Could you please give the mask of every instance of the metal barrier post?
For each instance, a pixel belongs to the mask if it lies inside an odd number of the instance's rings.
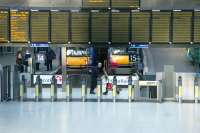
[[[133,89],[132,80],[132,76],[129,76],[128,81],[128,102],[132,102],[132,95]]]
[[[68,76],[66,79],[66,98],[67,102],[69,102],[71,98],[71,94],[70,83]]]
[[[86,98],[86,87],[87,89],[86,84],[86,80],[84,76],[82,79],[82,83],[81,81],[82,85],[81,90],[82,102],[85,102]]]
[[[102,81],[100,77],[98,77],[97,82],[97,101],[100,102],[101,102],[102,92]]]
[[[182,103],[183,90],[182,85],[182,77],[180,75],[178,78],[178,102],[181,103]]]
[[[37,76],[36,80],[35,89],[35,99],[37,103],[40,99],[41,91],[41,81],[40,76]]]
[[[195,98],[195,103],[198,103],[199,97],[199,88],[198,79],[199,78],[195,77],[194,82],[194,90],[195,94],[194,92]]]
[[[26,99],[26,92],[27,94],[26,90],[25,81],[25,77],[26,76],[22,75],[22,79],[20,83],[20,101],[24,101],[25,97]]]
[[[56,81],[55,76],[52,77],[51,86],[51,92],[50,90],[51,94],[51,100],[52,102],[56,100],[57,98],[57,89],[56,85],[57,85]]]
[[[113,78],[113,86],[112,90],[113,102],[116,102],[116,98],[117,88],[117,79],[115,75]]]

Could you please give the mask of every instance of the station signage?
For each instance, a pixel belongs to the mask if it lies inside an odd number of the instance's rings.
[[[49,44],[47,43],[33,43],[32,42],[31,47],[49,47]]]
[[[139,85],[142,86],[158,86],[158,81],[139,81]]]
[[[125,85],[128,85],[128,82],[129,76],[116,76],[117,80],[117,85],[123,85],[121,86]],[[115,76],[108,76],[108,80],[106,81],[107,80],[103,80],[103,84],[109,83],[113,83],[113,77]],[[136,76],[132,76],[132,83],[134,86],[135,82],[136,81],[140,79]]]
[[[45,85],[50,85],[51,84],[53,75],[39,75],[42,81],[42,84]],[[58,85],[61,85],[62,83],[62,75],[55,75],[55,79],[56,79]],[[33,84],[37,83],[36,82],[36,79],[38,75],[33,75]]]
[[[129,48],[149,48],[149,44],[131,44]]]

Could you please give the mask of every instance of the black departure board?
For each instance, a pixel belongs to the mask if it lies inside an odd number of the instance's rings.
[[[125,8],[138,8],[140,3],[140,0],[111,0],[112,5],[111,3],[112,7]]]
[[[8,25],[8,18],[9,14],[8,11],[0,11],[0,42],[6,42],[10,39],[8,39],[8,32],[9,34],[8,30],[9,32]]]
[[[129,41],[129,19],[130,14],[126,12],[113,12],[112,15],[112,42],[121,43],[128,43]]]
[[[108,31],[109,27],[109,14],[106,12],[93,12],[92,15],[92,29],[91,27],[92,35],[91,33],[92,37],[92,42],[98,42],[96,43],[103,42],[108,42],[109,40],[109,35]]]
[[[77,43],[87,43],[89,40],[89,13],[87,12],[72,12],[72,21],[71,19],[72,23],[71,22],[72,27],[71,25],[72,42]]]
[[[174,12],[173,15],[173,42],[176,43],[186,43],[191,42],[191,32],[192,20],[191,22],[192,18],[192,12]]]
[[[100,8],[105,7],[105,8],[109,7],[110,3],[109,4],[110,0],[83,0],[83,7],[87,7],[91,8],[98,7],[102,7]]]
[[[49,42],[49,12],[43,11],[44,12],[40,11],[34,11],[32,12],[31,13],[31,41],[34,42]]]
[[[10,21],[11,37],[11,42],[28,42],[29,40],[29,12],[27,11],[19,11],[11,10],[10,15]]]
[[[68,42],[69,30],[69,12],[59,12],[55,11],[57,12],[51,12],[51,42],[54,43],[66,43]]]
[[[170,30],[171,12],[153,12],[152,19],[152,42],[157,43],[168,43],[170,38],[169,39]]]
[[[195,12],[194,15],[194,42],[196,43],[200,43],[200,12]]]
[[[132,42],[141,43],[148,43],[150,40],[150,13],[148,12],[132,12]]]

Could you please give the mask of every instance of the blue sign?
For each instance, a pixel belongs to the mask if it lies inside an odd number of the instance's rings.
[[[32,42],[31,47],[49,47],[49,44],[47,43],[33,43]]]
[[[132,44],[128,47],[131,48],[149,48],[149,45],[147,44]]]

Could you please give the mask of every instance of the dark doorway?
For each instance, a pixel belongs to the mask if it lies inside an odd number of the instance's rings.
[[[97,65],[100,61],[104,66],[104,61],[108,60],[107,59],[108,49],[106,48],[94,48],[96,55],[96,61],[95,61]]]

